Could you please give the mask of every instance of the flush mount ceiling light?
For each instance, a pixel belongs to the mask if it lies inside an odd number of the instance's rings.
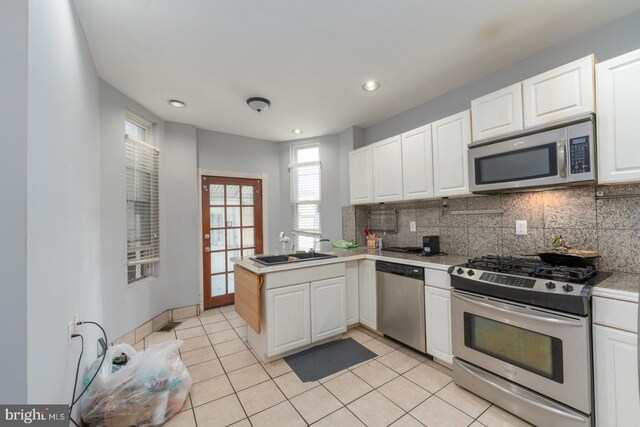
[[[185,103],[179,100],[172,99],[167,102],[172,106],[178,108],[183,108],[187,105]]]
[[[252,109],[258,112],[259,112],[265,111],[270,107],[271,103],[268,99],[260,97],[252,97],[246,100],[248,106]]]
[[[298,128],[295,128],[291,130],[292,133],[297,134],[302,134],[303,132],[302,130]]]
[[[373,91],[377,90],[380,86],[380,83],[377,82],[372,80],[368,80],[362,87],[362,89],[366,91]]]

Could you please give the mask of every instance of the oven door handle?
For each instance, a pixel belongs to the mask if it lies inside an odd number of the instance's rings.
[[[454,290],[453,296],[466,302],[475,305],[524,318],[558,325],[576,327],[583,327],[583,322],[576,320],[561,318],[549,313],[543,314],[539,314],[535,312],[528,312],[517,306],[503,303],[494,302],[461,294],[455,291]]]

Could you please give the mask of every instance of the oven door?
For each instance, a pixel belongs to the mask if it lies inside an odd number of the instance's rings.
[[[569,177],[567,171],[567,128],[560,128],[553,130],[469,149],[469,166],[470,190],[474,192],[491,191],[563,184],[569,182]]]
[[[591,413],[592,393],[589,318],[552,312],[542,309],[460,291],[452,290],[452,339],[454,356],[585,413]]]

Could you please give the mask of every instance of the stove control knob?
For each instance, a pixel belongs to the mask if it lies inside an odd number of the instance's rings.
[[[473,276],[475,274],[473,270],[471,270],[471,269],[467,271],[468,276]]]
[[[573,291],[573,286],[569,284],[564,284],[566,285],[562,285],[564,286],[562,287],[565,292],[569,292]]]
[[[464,272],[465,271],[461,268],[459,268],[456,270],[458,274],[463,274]]]
[[[556,285],[554,282],[548,281],[545,285],[547,289],[555,289]]]

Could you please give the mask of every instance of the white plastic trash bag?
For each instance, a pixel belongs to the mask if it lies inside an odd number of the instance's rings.
[[[104,363],[94,381],[81,399],[81,414],[86,424],[98,426],[154,426],[162,424],[181,409],[191,388],[192,380],[179,355],[179,349],[184,341],[176,340],[155,345],[143,352],[138,352],[128,344],[114,345],[108,349]],[[84,387],[89,383],[101,362],[99,357],[90,367],[83,380]]]

